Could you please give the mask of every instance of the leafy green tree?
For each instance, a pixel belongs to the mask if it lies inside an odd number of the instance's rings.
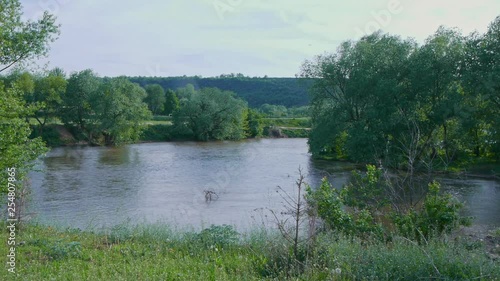
[[[150,84],[145,87],[145,88],[147,95],[147,96],[144,101],[148,106],[149,110],[155,115],[159,114],[164,110],[164,106],[166,102],[165,92],[162,86],[158,84]]]
[[[187,84],[186,86],[182,88],[178,88],[175,92],[176,95],[181,103],[190,99],[196,92],[194,85],[190,84]]]
[[[95,131],[102,135],[104,139],[104,144],[111,145],[137,141],[143,129],[143,121],[147,120],[151,118],[151,113],[143,100],[147,95],[144,89],[137,84],[130,82],[126,77],[118,77],[107,80],[103,83],[88,102],[93,113],[90,117],[92,125],[94,123]]]
[[[77,126],[80,131],[85,134],[88,141],[92,143],[111,145],[135,141],[139,138],[143,128],[142,125],[143,121],[151,118],[151,113],[148,109],[147,105],[143,101],[147,95],[145,90],[137,84],[131,82],[124,77],[101,79],[91,70],[85,70],[78,73],[73,73],[69,78],[66,92],[63,96],[63,110],[62,119],[65,124]]]
[[[460,138],[460,115],[463,111],[462,90],[458,79],[460,66],[465,50],[465,38],[456,30],[440,27],[435,34],[429,37],[424,45],[419,48],[412,56],[409,62],[411,70],[409,77],[411,84],[411,94],[408,98],[411,102],[411,106],[407,107],[407,111],[412,110],[421,114],[421,118],[417,120],[421,132],[425,139],[422,149],[435,147],[445,164],[449,163],[455,158]]]
[[[259,109],[262,113],[268,117],[286,117],[287,115],[287,109],[285,106],[281,105],[275,105],[267,104],[263,104]]]
[[[0,178],[0,193],[7,192],[7,182],[14,168],[17,190],[22,188],[22,182],[31,166],[32,161],[46,151],[40,138],[31,140],[28,138],[31,132],[26,117],[32,114],[37,109],[25,104],[23,97],[25,93],[20,85],[15,83],[9,86],[0,81],[0,170],[2,174]],[[17,63],[21,63],[31,58],[37,57],[45,54],[49,48],[48,43],[54,39],[58,32],[58,27],[55,23],[54,17],[45,12],[42,19],[35,22],[25,22],[21,20],[22,11],[20,2],[16,0],[0,0],[0,73]]]
[[[62,106],[62,97],[66,90],[67,81],[63,70],[57,68],[45,74],[47,75],[45,76],[36,77],[34,91],[30,94],[25,96],[26,101],[30,104],[34,104],[42,107],[35,111],[33,117],[36,119],[40,126],[40,134],[48,121],[49,120],[57,116]]]
[[[194,92],[189,99],[183,99],[180,108],[173,114],[173,123],[179,131],[192,136],[197,140],[208,141],[206,140],[240,139],[244,137],[243,118],[243,113],[246,109],[246,103],[242,100],[236,98],[234,93],[213,88],[204,88],[197,92]]]
[[[67,125],[77,126],[78,130],[86,135],[87,141],[92,141],[97,129],[95,123],[94,113],[91,105],[91,101],[95,101],[94,98],[98,96],[98,91],[103,82],[92,70],[88,69],[78,72],[72,73],[69,78],[66,92],[62,95],[63,107],[60,116],[62,121]]]
[[[15,183],[17,190],[21,190],[21,183],[28,171],[32,166],[32,161],[39,157],[46,150],[42,141],[40,138],[32,139],[28,139],[31,132],[30,126],[26,119],[26,117],[31,115],[38,108],[26,105],[23,99],[24,92],[14,83],[13,87],[6,88],[0,80],[0,168],[3,175],[0,179],[0,193],[7,192],[7,182],[8,178],[6,174],[7,169],[15,169]]]
[[[244,118],[245,126],[245,135],[248,137],[261,137],[263,133],[263,120],[262,116],[258,111],[248,108],[245,112]]]
[[[0,72],[5,70],[18,63],[46,55],[49,49],[49,43],[54,41],[59,33],[59,26],[55,24],[55,17],[47,12],[43,14],[42,18],[36,21],[29,21],[25,22],[21,20],[22,8],[20,1],[16,0],[0,0]]]
[[[469,116],[463,120],[468,121],[467,126],[471,142],[475,147],[474,151],[477,156],[481,155],[481,150],[485,154],[489,153],[498,160],[500,157],[500,128],[500,81],[500,15],[490,25],[485,35],[473,34],[468,38],[463,70],[461,78],[466,94]]]
[[[166,99],[164,107],[164,114],[167,115],[171,115],[174,111],[178,109],[180,104],[179,100],[176,94],[173,90],[169,89],[166,93]]]
[[[336,53],[332,54],[321,55],[312,61],[306,61],[302,66],[301,77],[317,79],[311,91],[312,129],[309,142],[311,152],[315,155],[326,153],[332,154],[336,152],[336,148],[340,140],[345,146],[344,151],[352,161],[372,161],[383,158],[388,152],[388,143],[391,139],[391,135],[401,127],[402,117],[399,113],[400,107],[405,107],[405,102],[401,101],[405,87],[405,81],[407,73],[407,59],[416,46],[412,40],[403,41],[399,37],[375,33],[361,39],[357,42],[348,41],[341,44]]]

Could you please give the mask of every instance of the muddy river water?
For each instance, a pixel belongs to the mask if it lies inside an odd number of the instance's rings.
[[[293,193],[299,167],[310,185],[317,185],[323,176],[329,176],[335,186],[341,186],[349,177],[350,164],[346,163],[318,161],[312,159],[308,152],[307,139],[261,139],[236,142],[179,142],[136,144],[113,148],[107,147],[64,147],[52,149],[37,165],[38,171],[30,173],[32,193],[29,211],[35,214],[35,219],[41,222],[86,229],[108,227],[126,222],[130,223],[155,222],[169,223],[177,228],[190,228],[197,229],[214,224],[231,224],[241,229],[257,225],[273,224],[269,213],[270,209],[278,211],[282,209],[282,199],[276,191],[278,186]],[[466,202],[465,214],[474,216],[476,224],[500,226],[500,183],[495,180],[470,179],[441,179],[447,189]],[[218,194],[218,199],[207,203],[204,190],[210,190]]]

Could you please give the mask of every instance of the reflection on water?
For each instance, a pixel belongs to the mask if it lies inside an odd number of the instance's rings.
[[[113,148],[91,147],[67,147],[54,149],[41,161],[39,168],[43,171],[31,173],[33,196],[32,208],[40,221],[54,223],[83,228],[115,225],[129,219],[135,222],[162,220],[183,227],[198,228],[212,224],[232,224],[241,229],[253,224],[269,223],[266,218],[267,209],[281,210],[281,197],[275,192],[278,185],[293,193],[299,166],[311,185],[317,185],[325,175],[338,187],[342,186],[347,180],[354,165],[347,163],[312,160],[307,151],[307,141],[303,139],[263,139],[238,142],[218,142],[200,143],[194,142],[139,144]],[[466,212],[477,217],[478,222],[500,225],[499,203],[500,199],[498,182],[490,181],[466,181],[472,188],[461,187],[462,181],[446,183],[472,205]],[[219,200],[209,203],[205,202],[204,190],[213,190],[219,194]]]

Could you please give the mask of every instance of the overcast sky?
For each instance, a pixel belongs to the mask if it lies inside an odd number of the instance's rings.
[[[465,35],[473,31],[484,33],[488,25],[500,12],[500,1],[496,0],[354,0],[350,1],[322,0],[151,0],[144,1],[115,0],[22,0],[25,18],[36,18],[45,9],[56,15],[62,27],[59,39],[52,44],[48,59],[50,68],[57,66],[69,72],[91,68],[104,77],[121,75],[164,76],[201,75],[205,77],[214,76],[224,73],[241,73],[250,76],[293,77],[299,70],[302,62],[324,52],[334,52],[341,41],[359,38],[378,29],[405,37],[412,37],[421,43],[441,25],[460,28]]]

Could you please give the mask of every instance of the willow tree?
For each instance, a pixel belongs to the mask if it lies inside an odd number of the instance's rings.
[[[372,161],[382,158],[388,154],[388,145],[392,140],[404,121],[399,111],[404,105],[405,80],[408,72],[406,61],[415,48],[415,43],[411,41],[405,41],[396,36],[374,33],[356,42],[348,41],[341,44],[336,53],[321,55],[310,61],[306,61],[302,66],[300,76],[308,78],[315,78],[315,83],[312,89],[312,129],[309,141],[310,149],[315,156],[324,153],[333,153],[339,158],[347,155],[351,160],[360,161]]]
[[[236,98],[234,93],[227,91],[222,91],[216,88],[204,88],[199,91],[192,93],[189,98],[181,100],[180,108],[174,112],[173,119],[174,125],[180,133],[193,137],[198,140],[207,141],[205,140],[241,139],[245,137],[244,118],[247,106],[246,102],[240,99]]]

